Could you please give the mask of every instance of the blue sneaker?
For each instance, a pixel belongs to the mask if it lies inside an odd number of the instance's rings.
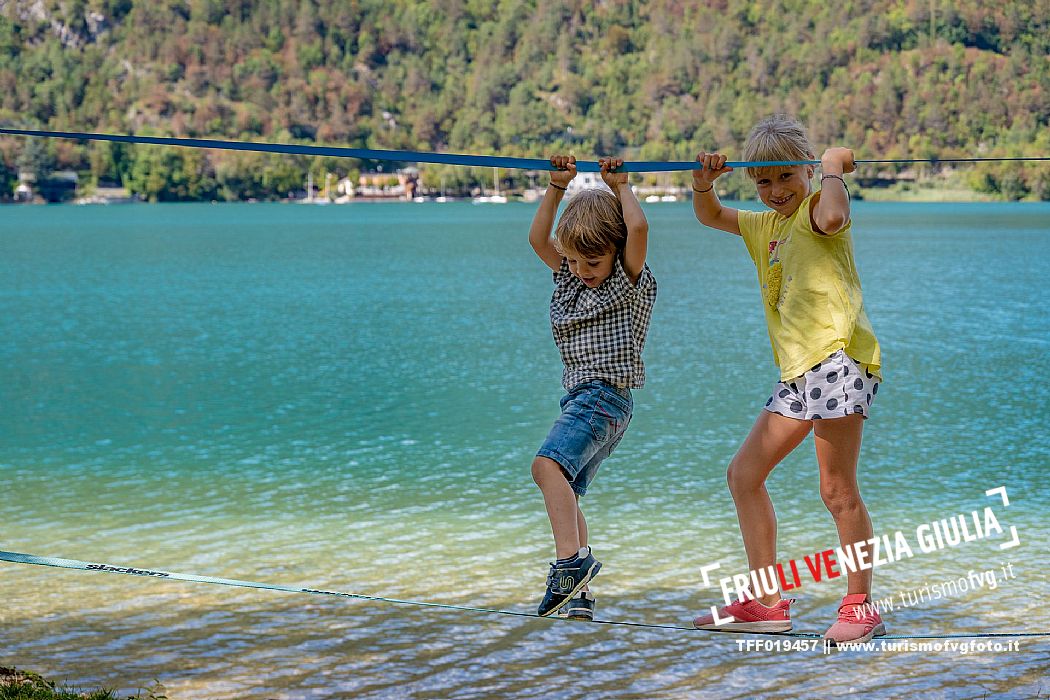
[[[578,597],[572,599],[560,609],[558,616],[570,619],[588,621],[593,621],[594,617],[595,602],[595,598],[589,591],[582,591]]]
[[[589,547],[580,548],[577,556],[568,562],[551,564],[551,568],[547,581],[547,588],[538,609],[538,615],[544,617],[551,615],[568,602],[597,574],[601,567],[601,563],[594,558]]]

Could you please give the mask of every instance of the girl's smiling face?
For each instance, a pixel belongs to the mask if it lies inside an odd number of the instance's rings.
[[[617,251],[612,250],[600,256],[582,256],[577,251],[567,250],[564,253],[570,272],[582,281],[588,288],[595,288],[599,286],[612,274]]]
[[[807,165],[762,168],[754,179],[761,201],[771,209],[785,216],[793,215],[802,202],[811,193],[810,180],[813,176],[814,168]]]

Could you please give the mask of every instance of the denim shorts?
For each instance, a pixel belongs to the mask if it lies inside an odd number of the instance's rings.
[[[629,389],[620,389],[601,381],[593,380],[576,385],[560,401],[562,411],[537,454],[555,461],[562,467],[573,491],[581,497],[585,494],[601,463],[618,445],[630,422],[633,410],[633,399]]]

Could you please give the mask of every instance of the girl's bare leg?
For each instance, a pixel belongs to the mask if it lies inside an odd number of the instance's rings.
[[[871,539],[873,535],[872,525],[865,505],[862,500],[857,479],[857,467],[863,432],[863,418],[859,413],[848,417],[814,421],[814,432],[816,451],[820,472],[820,491],[822,499],[835,520],[841,546],[845,547]],[[861,593],[870,594],[872,573],[870,568],[853,572],[847,570],[848,594]]]
[[[730,490],[736,506],[738,521],[747,555],[749,570],[758,570],[775,564],[777,527],[775,511],[765,487],[765,480],[777,464],[803,441],[814,422],[789,418],[763,410],[729,466],[727,477]],[[781,598],[777,594],[757,596],[759,602],[771,607]]]

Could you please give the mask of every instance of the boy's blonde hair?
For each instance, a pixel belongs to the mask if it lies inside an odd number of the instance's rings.
[[[787,114],[778,113],[765,118],[753,127],[746,141],[743,154],[745,161],[795,161],[815,159],[814,150],[802,124]],[[770,169],[749,167],[745,170],[750,178],[756,179]]]
[[[614,250],[618,253],[622,252],[627,239],[627,230],[620,201],[613,193],[601,189],[587,189],[576,194],[568,203],[556,227],[554,236],[557,249],[563,256],[568,251],[574,251],[584,257],[599,257]]]

